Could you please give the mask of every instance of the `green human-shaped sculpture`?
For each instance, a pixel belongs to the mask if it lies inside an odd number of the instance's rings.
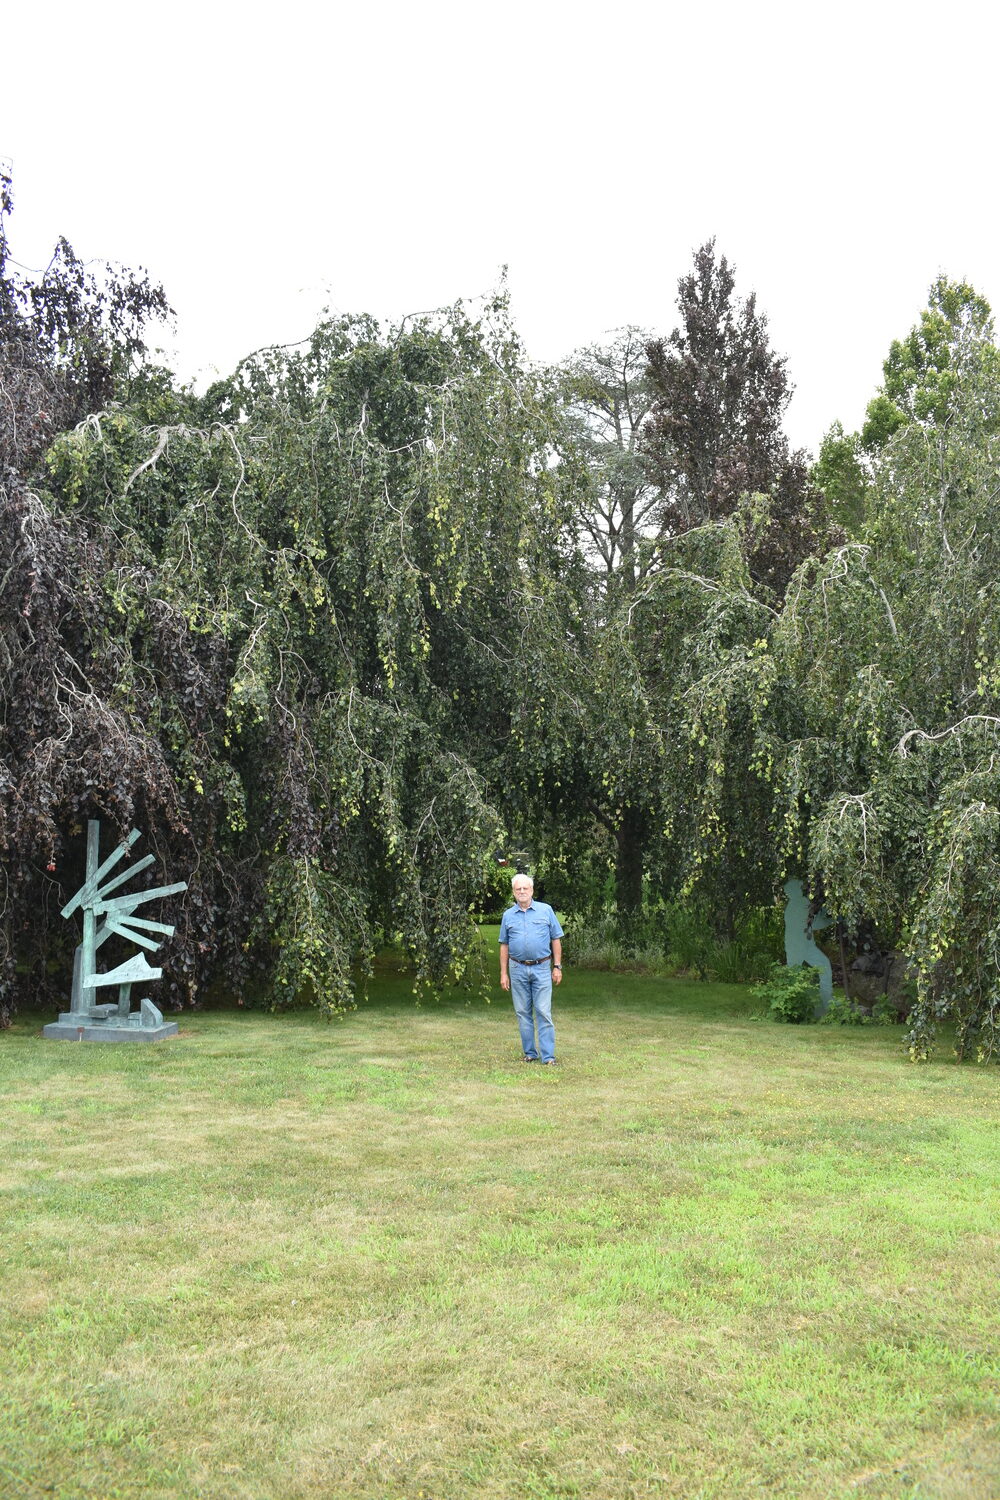
[[[801,880],[789,879],[784,886],[787,899],[784,916],[784,934],[786,962],[789,966],[798,966],[805,963],[819,970],[820,1008],[824,1012],[833,998],[832,964],[816,943],[813,934],[834,924],[834,919],[821,909],[810,918],[810,900],[804,891]]]
[[[97,970],[97,951],[113,934],[126,939],[142,949],[155,952],[174,931],[174,926],[135,916],[136,909],[149,901],[186,891],[186,881],[112,897],[112,893],[155,861],[150,854],[111,879],[111,872],[141,835],[136,829],[101,864],[99,859],[100,827],[98,820],[88,821],[86,873],[84,884],[61,912],[68,920],[81,908],[83,915],[83,935],[74,957],[71,1009],[42,1030],[45,1037],[76,1040],[153,1041],[177,1033],[177,1023],[164,1022],[161,1011],[147,998],[141,999],[139,1011],[131,1011],[132,984],[161,978],[163,969],[151,967],[142,951],[107,972]],[[96,993],[99,989],[118,985],[118,1003],[98,1003]]]

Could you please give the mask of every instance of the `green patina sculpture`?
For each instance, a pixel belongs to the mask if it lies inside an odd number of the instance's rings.
[[[789,879],[784,887],[787,898],[784,919],[784,931],[786,962],[789,966],[809,965],[819,970],[820,1008],[824,1012],[831,1002],[833,993],[832,968],[829,958],[821,951],[815,942],[813,934],[832,925],[835,920],[822,909],[809,918],[810,902],[799,879]]]
[[[136,909],[150,901],[187,890],[186,881],[114,897],[112,893],[154,862],[150,854],[111,879],[111,872],[141,835],[136,829],[101,864],[99,860],[100,826],[97,820],[88,821],[86,875],[83,885],[61,912],[67,920],[82,908],[84,933],[75,953],[70,1010],[42,1029],[45,1037],[76,1040],[155,1041],[177,1033],[177,1023],[164,1021],[160,1010],[147,998],[141,999],[139,1011],[131,1011],[131,990],[134,983],[161,978],[162,969],[151,967],[142,951],[107,972],[97,970],[97,950],[114,934],[148,951],[156,951],[175,927],[135,916]],[[98,1003],[97,991],[117,984],[117,1003]]]

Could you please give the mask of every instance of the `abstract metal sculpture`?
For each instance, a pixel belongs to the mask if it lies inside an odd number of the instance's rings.
[[[142,951],[105,973],[97,971],[97,950],[114,934],[148,951],[157,951],[164,937],[172,936],[175,927],[134,916],[136,909],[147,902],[187,890],[186,881],[114,897],[110,894],[155,861],[150,854],[113,878],[107,877],[141,835],[134,829],[103,863],[99,863],[100,824],[95,820],[88,821],[86,875],[83,885],[62,911],[63,918],[71,918],[78,908],[83,911],[83,937],[75,952],[70,1012],[60,1013],[59,1020],[42,1028],[45,1037],[71,1040],[156,1041],[178,1033],[177,1022],[164,1022],[161,1011],[147,998],[141,998],[139,1011],[131,1011],[131,990],[134,983],[161,978],[162,969],[151,967]],[[118,1003],[97,1003],[96,990],[118,985]]]

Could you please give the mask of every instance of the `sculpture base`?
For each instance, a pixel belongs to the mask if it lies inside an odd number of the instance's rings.
[[[136,1013],[136,1024],[130,1024],[127,1019],[73,1016],[70,1012],[61,1014],[57,1022],[50,1023],[43,1027],[42,1034],[45,1038],[75,1041],[120,1042],[156,1042],[177,1035],[180,1026],[175,1022],[161,1022],[154,1026],[138,1024],[141,1017]]]

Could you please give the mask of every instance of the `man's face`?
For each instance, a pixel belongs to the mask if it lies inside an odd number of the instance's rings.
[[[525,910],[532,900],[533,882],[525,877],[517,877],[512,884],[512,888],[515,899],[519,907]]]

